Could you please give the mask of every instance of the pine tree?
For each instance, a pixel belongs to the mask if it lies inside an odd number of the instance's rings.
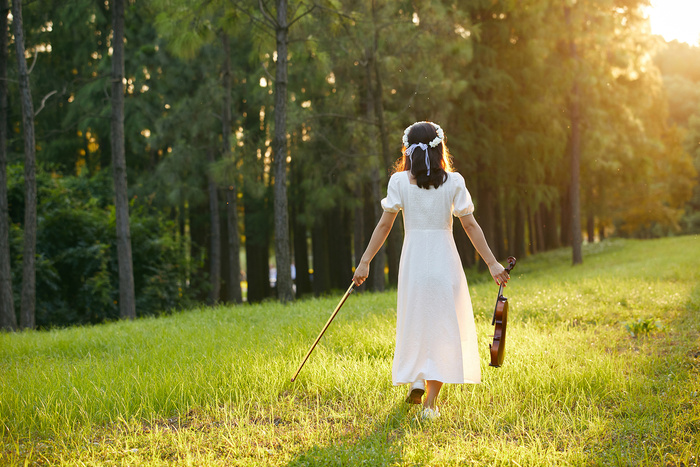
[[[20,327],[24,329],[35,328],[36,284],[36,257],[37,204],[36,167],[36,151],[34,125],[34,110],[29,79],[29,73],[25,56],[25,50],[22,14],[22,5],[20,1],[12,1],[13,26],[18,66],[18,71],[22,112],[22,122],[24,137],[25,165],[24,169],[25,185],[24,241],[23,256],[23,276],[21,302]]]
[[[112,57],[111,118],[112,166],[114,181],[116,218],[117,250],[119,270],[119,300],[120,318],[125,319],[136,319],[136,310],[130,228],[129,223],[129,206],[127,186],[127,171],[125,155],[124,114],[124,0],[114,0],[111,4],[113,35],[112,45],[113,51]]]
[[[1,0],[0,5],[0,330],[17,330],[17,325],[12,288],[9,239],[9,217],[7,193],[7,68],[8,55],[7,51],[8,41],[8,15],[9,9],[7,0]]]

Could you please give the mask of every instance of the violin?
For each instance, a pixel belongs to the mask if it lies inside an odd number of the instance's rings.
[[[503,363],[505,353],[507,320],[508,316],[508,299],[502,295],[504,284],[500,285],[491,325],[495,326],[494,330],[493,343],[489,344],[491,361],[489,365],[495,367],[500,367]],[[509,266],[506,270],[509,274],[516,264],[516,258],[511,256],[507,259]]]

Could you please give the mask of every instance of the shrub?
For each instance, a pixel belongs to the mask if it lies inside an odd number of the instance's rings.
[[[115,214],[112,198],[111,175],[105,170],[93,176],[59,177],[40,170],[37,177],[38,199],[37,218],[36,321],[38,327],[46,327],[97,323],[118,318],[118,267],[116,251]],[[179,265],[183,263],[182,253],[175,239],[173,224],[164,219],[161,212],[148,210],[148,206],[135,204],[132,199],[130,218],[135,289],[138,316],[157,314],[183,305],[187,300],[183,274]],[[9,172],[8,190],[10,194],[12,274],[16,302],[18,306],[22,277],[22,251],[23,193],[22,172],[15,166]]]

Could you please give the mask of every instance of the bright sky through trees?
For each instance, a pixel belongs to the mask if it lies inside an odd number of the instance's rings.
[[[649,10],[649,15],[651,23],[652,33],[663,36],[668,41],[677,40],[681,42],[685,42],[696,46],[700,45],[700,0],[652,0],[652,6]]]

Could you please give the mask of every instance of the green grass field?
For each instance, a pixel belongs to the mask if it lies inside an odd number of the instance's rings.
[[[571,267],[569,250],[560,250],[521,260],[507,288],[510,307],[506,363],[499,369],[488,367],[490,320],[497,289],[489,278],[475,272],[468,274],[479,334],[483,384],[445,386],[440,399],[442,417],[434,422],[421,422],[404,402],[406,388],[391,386],[391,362],[394,346],[395,292],[352,295],[294,383],[289,380],[342,294],[284,305],[272,302],[250,306],[203,308],[159,318],[42,332],[0,335],[0,465],[354,465],[642,465],[697,466],[700,452],[700,236],[645,241],[613,240],[584,247],[584,265]]]

